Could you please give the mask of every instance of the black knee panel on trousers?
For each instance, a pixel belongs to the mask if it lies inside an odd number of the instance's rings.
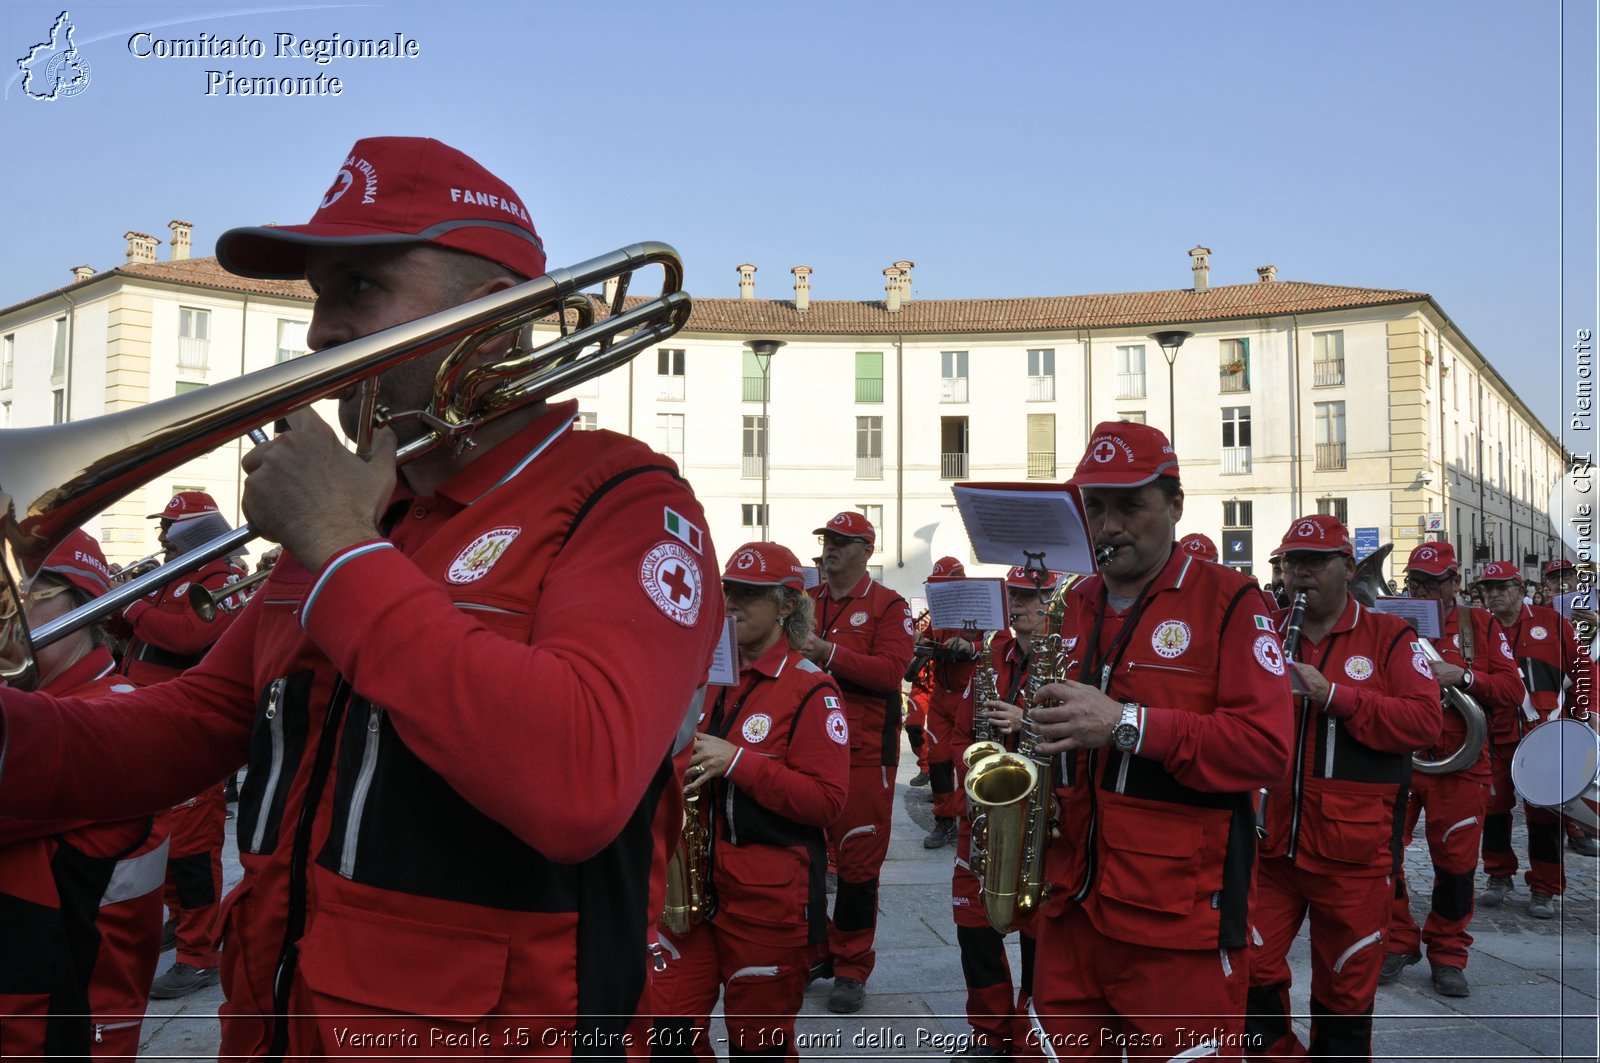
[[[172,880],[181,907],[188,910],[203,908],[217,901],[212,871],[211,855],[207,852],[169,859],[168,872]]]
[[[1435,879],[1432,897],[1432,910],[1446,920],[1456,920],[1468,917],[1473,911],[1474,872],[1454,873],[1446,872],[1434,866]]]
[[[908,724],[903,727],[906,734],[911,748],[915,752],[920,751],[924,741],[924,730],[921,725]]]
[[[696,1033],[694,1024],[689,1018],[675,1017],[658,1017],[653,1020],[653,1033],[650,1040],[652,1058],[695,1057]],[[708,1031],[699,1031],[699,1037],[708,1037]]]
[[[955,770],[953,762],[931,763],[928,770],[931,791],[938,794],[952,793],[955,788]]]
[[[975,927],[957,926],[956,930],[965,985],[969,988],[983,988],[1003,983],[1009,984],[1009,970],[1006,963],[1003,937],[991,927]]]
[[[1247,993],[1247,1012],[1245,1030],[1249,1042],[1263,1048],[1276,1043],[1290,1031],[1290,1021],[1286,1009],[1289,983],[1282,982],[1264,986],[1250,986]]]
[[[869,929],[875,926],[877,910],[878,880],[875,878],[866,882],[849,882],[842,879],[838,881],[833,918],[834,925],[837,930],[847,932]]]
[[[1510,813],[1490,813],[1485,816],[1481,847],[1483,852],[1509,852],[1512,848],[1511,834],[1512,830],[1512,817]]]
[[[1037,946],[1036,938],[1025,932],[1019,932],[1021,967],[1019,991],[1024,996],[1031,999],[1035,957]]]
[[[1312,1057],[1321,1060],[1369,1061],[1371,1057],[1371,1039],[1373,1023],[1373,1009],[1371,1005],[1363,1012],[1351,1015],[1334,1013],[1314,997],[1310,1001],[1313,1035],[1309,1050]]]
[[[1550,864],[1561,864],[1563,859],[1562,848],[1562,820],[1557,819],[1547,822],[1529,822],[1527,826],[1529,859]]]

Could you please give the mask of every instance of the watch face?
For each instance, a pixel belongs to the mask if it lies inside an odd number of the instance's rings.
[[[1114,744],[1124,752],[1131,751],[1137,742],[1138,738],[1138,729],[1136,725],[1130,724],[1118,724],[1114,730],[1112,736]]]

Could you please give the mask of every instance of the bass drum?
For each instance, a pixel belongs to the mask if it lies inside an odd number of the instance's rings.
[[[1557,810],[1577,824],[1580,829],[1592,837],[1600,837],[1600,737],[1586,723],[1570,719],[1556,719],[1537,726],[1521,740],[1512,761],[1511,774],[1516,792],[1531,806]]]

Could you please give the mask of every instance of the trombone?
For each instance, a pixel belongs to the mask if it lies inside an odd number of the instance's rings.
[[[242,594],[271,575],[272,568],[264,568],[242,579],[231,581],[213,592],[198,582],[187,591],[187,599],[192,609],[201,620],[207,623],[213,623],[219,611],[231,612],[243,608],[250,596],[246,595],[235,605],[230,606],[223,603]]]
[[[124,583],[154,570],[160,566],[165,551],[157,551],[127,565],[118,570],[111,578],[113,583]]]
[[[629,246],[409,323],[179,396],[89,420],[53,426],[0,431],[0,548],[5,576],[0,591],[15,603],[60,539],[113,501],[193,458],[247,433],[264,440],[260,428],[296,409],[359,384],[367,411],[360,446],[377,424],[419,419],[429,430],[396,454],[401,463],[439,446],[469,447],[477,427],[630,362],[641,350],[670,338],[687,323],[691,306],[678,253],[665,243],[647,242]],[[237,552],[256,535],[246,524],[36,629],[3,633],[23,643],[22,662],[0,672],[0,680],[21,688],[36,682],[33,653],[211,560]],[[427,410],[391,412],[376,407],[377,377],[404,361],[444,352]],[[627,302],[633,272],[652,265],[663,271],[660,295]],[[580,292],[616,279],[599,319],[594,298]],[[532,325],[552,318],[558,335],[535,346]],[[479,354],[509,337],[510,349],[489,359]]]

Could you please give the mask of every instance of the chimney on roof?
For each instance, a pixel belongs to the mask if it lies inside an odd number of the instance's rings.
[[[170,261],[189,260],[191,249],[191,239],[193,224],[189,222],[178,220],[171,220],[168,224],[171,233],[170,246]]]
[[[899,260],[894,263],[895,267],[901,271],[900,284],[902,305],[910,303],[912,294],[912,275],[911,271],[914,266],[914,262],[907,260]]]
[[[1209,282],[1209,259],[1210,249],[1202,246],[1197,246],[1189,251],[1192,261],[1192,268],[1194,276],[1194,288],[1196,292],[1207,291]]]
[[[883,270],[885,277],[886,307],[887,313],[899,313],[902,305],[902,279],[903,271],[897,266],[890,266]]]
[[[158,241],[154,236],[129,230],[124,236],[127,241],[126,264],[131,265],[137,264],[154,263],[156,259],[155,254]]]
[[[810,285],[809,278],[813,268],[803,265],[792,267],[791,272],[794,276],[794,300],[796,312],[805,312],[809,310],[809,297]]]
[[[738,266],[739,278],[740,299],[755,300],[755,275],[757,268],[755,264],[745,263]]]
[[[74,283],[80,283],[89,279],[94,275],[96,271],[92,266],[86,264],[73,267],[71,271],[74,278]]]
[[[1275,265],[1266,265],[1257,267],[1258,278],[1261,283],[1270,283],[1276,281],[1276,274],[1277,270]]]
[[[603,283],[603,298],[605,303],[608,308],[612,306],[615,300],[619,285],[619,279],[616,275],[606,279]]]

